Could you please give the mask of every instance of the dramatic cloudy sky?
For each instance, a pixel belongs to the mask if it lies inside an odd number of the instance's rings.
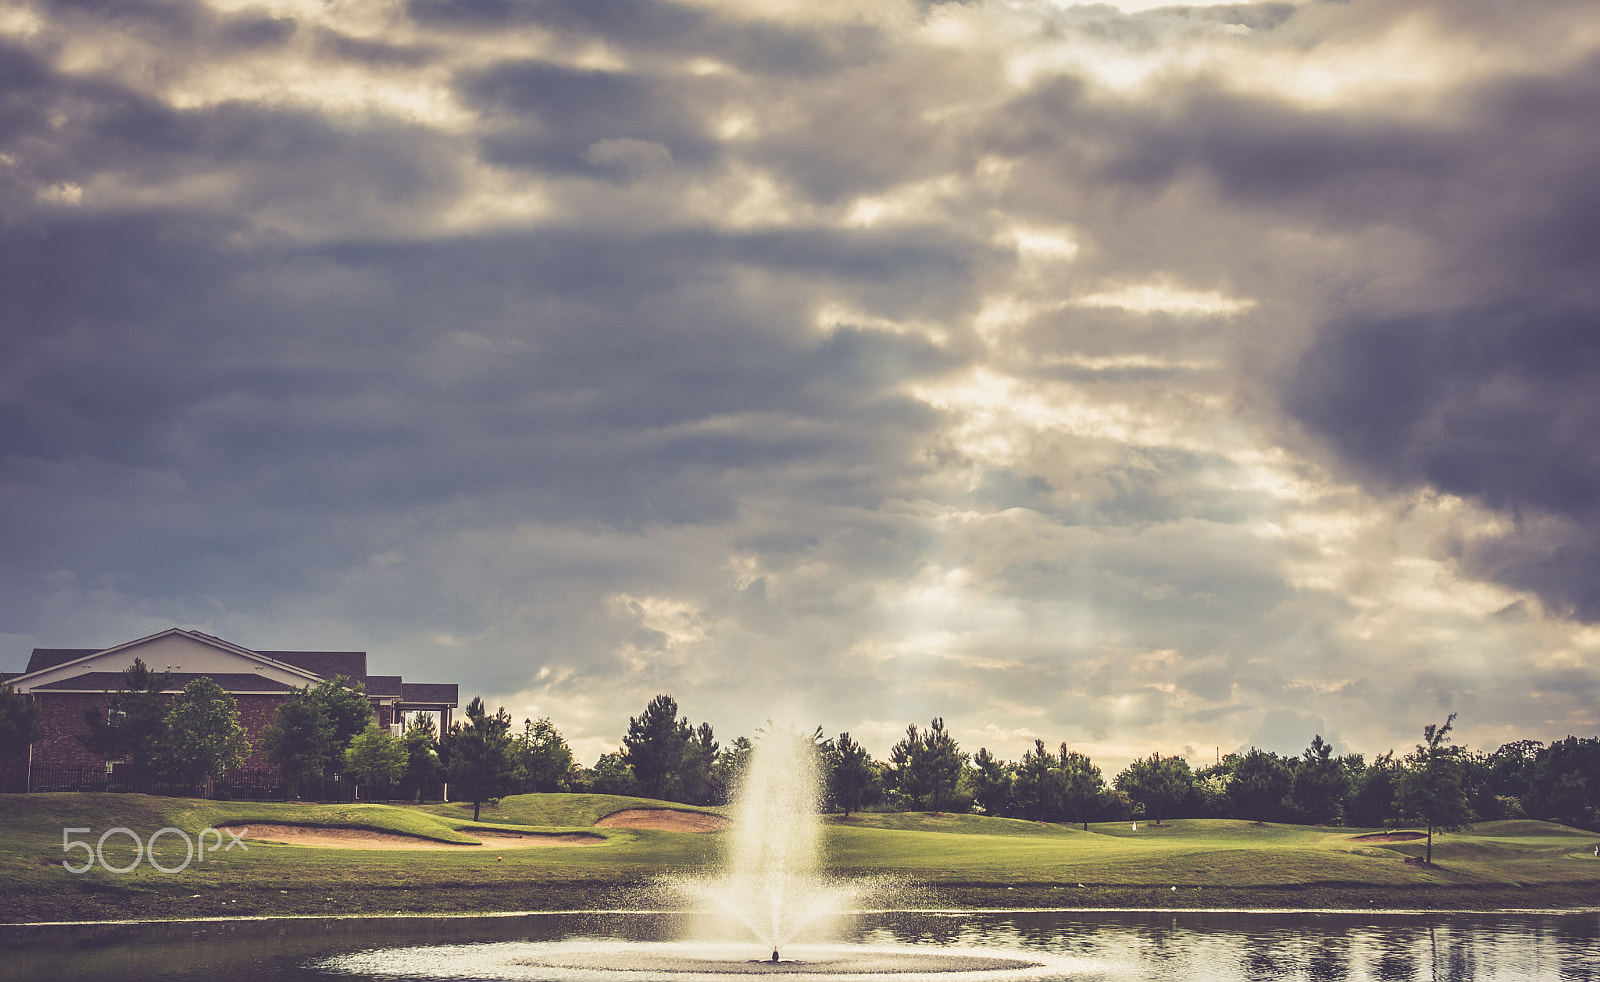
[[[1090,753],[1110,771],[1149,751],[1210,756],[1252,743],[1296,753],[1319,731],[1349,751],[1402,749],[1450,711],[1470,746],[1600,731],[1600,16],[1590,0],[1354,0],[1167,7],[991,0],[0,0],[0,669],[20,670],[33,646],[105,646],[182,625],[256,648],[366,648],[374,671],[453,682],[520,716],[550,715],[590,763],[658,691],[727,738],[752,731],[783,697],[882,756],[907,723],[942,715],[964,746],[1017,756],[1036,736]]]

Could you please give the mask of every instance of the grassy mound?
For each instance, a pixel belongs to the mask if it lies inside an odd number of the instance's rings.
[[[660,902],[648,886],[662,876],[718,869],[727,848],[726,835],[594,827],[594,821],[621,810],[654,808],[719,813],[670,803],[600,795],[523,795],[488,806],[473,824],[470,805],[322,805],[226,802],[105,794],[0,795],[0,921],[277,914],[420,913],[648,906]],[[1434,838],[1434,866],[1420,865],[1424,841],[1355,841],[1361,831],[1217,820],[1091,824],[1089,829],[969,815],[909,813],[829,816],[822,829],[826,864],[841,875],[884,877],[916,889],[885,902],[941,906],[1472,907],[1600,906],[1600,864],[1591,853],[1600,836],[1538,822],[1501,822]],[[109,828],[128,828],[145,840],[163,828],[181,829],[192,838],[203,828],[252,822],[368,829],[440,842],[469,843],[476,828],[539,834],[584,832],[604,840],[586,849],[550,848],[367,851],[294,845],[260,845],[213,852],[172,874],[138,860],[124,834],[106,840],[107,865],[132,869],[122,874],[99,866],[74,874],[63,867],[63,858],[80,865],[84,851],[63,852],[63,829],[88,829],[71,837],[94,846]],[[184,864],[186,846],[179,835],[164,835],[155,856],[168,869]]]

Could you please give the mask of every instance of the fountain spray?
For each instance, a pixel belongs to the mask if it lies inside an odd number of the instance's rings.
[[[768,726],[754,750],[733,803],[729,862],[723,876],[707,885],[706,894],[719,910],[742,921],[771,952],[770,962],[779,962],[781,948],[808,927],[841,913],[854,891],[827,880],[821,872],[819,802],[820,771],[814,742],[794,730]]]

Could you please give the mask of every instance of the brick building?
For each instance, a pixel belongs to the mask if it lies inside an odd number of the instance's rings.
[[[265,766],[258,749],[263,731],[271,722],[275,708],[291,690],[315,685],[339,675],[363,684],[374,709],[374,722],[397,731],[411,713],[436,713],[441,732],[450,725],[452,712],[458,705],[457,683],[408,683],[399,676],[368,674],[366,651],[254,651],[203,633],[174,629],[104,649],[35,648],[23,673],[0,673],[0,678],[39,704],[41,739],[31,747],[34,764],[101,764],[101,759],[83,748],[74,736],[86,732],[84,709],[105,705],[109,694],[122,686],[122,672],[139,658],[155,673],[170,672],[165,692],[173,695],[198,676],[210,676],[235,699],[252,750],[245,766]]]

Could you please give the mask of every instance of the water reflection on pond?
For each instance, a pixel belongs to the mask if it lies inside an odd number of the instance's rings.
[[[1,936],[6,976],[43,982],[120,979],[292,982],[337,979],[525,979],[567,982],[718,979],[737,974],[782,974],[791,979],[913,979],[949,982],[1080,979],[1234,982],[1261,980],[1439,982],[1551,980],[1600,982],[1600,914],[1462,914],[1016,911],[979,913],[882,913],[860,916],[840,942],[794,946],[775,967],[749,945],[677,940],[705,934],[708,926],[689,916],[668,914],[553,914],[479,918],[315,919],[189,922],[100,930],[77,927]]]

